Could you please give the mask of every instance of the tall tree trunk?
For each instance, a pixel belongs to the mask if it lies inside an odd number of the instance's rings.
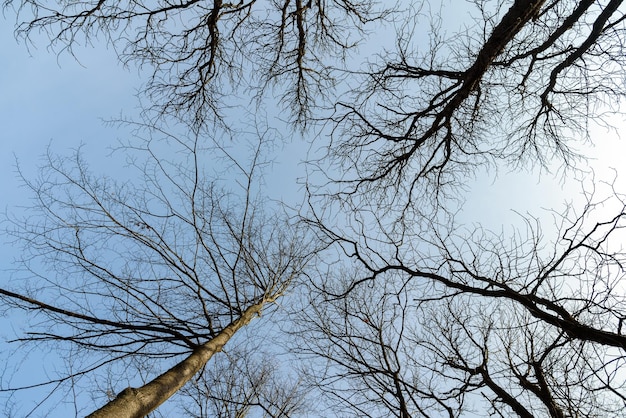
[[[260,314],[265,301],[261,301],[245,310],[241,316],[226,327],[214,338],[196,349],[186,358],[170,369],[150,382],[139,388],[128,388],[124,390],[114,399],[98,410],[91,414],[86,418],[142,418],[159,406],[175,393],[197,373],[210,359],[215,353],[219,352],[235,333],[241,328],[249,323],[256,315]]]

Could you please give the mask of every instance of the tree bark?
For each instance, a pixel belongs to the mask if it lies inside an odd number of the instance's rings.
[[[260,314],[266,301],[261,301],[245,310],[239,318],[231,323],[211,340],[195,349],[189,356],[173,367],[150,382],[139,388],[126,388],[114,399],[104,406],[91,414],[86,418],[141,418],[154,410],[175,393],[195,375],[211,358],[215,353],[219,352],[236,332],[251,321],[255,316]]]

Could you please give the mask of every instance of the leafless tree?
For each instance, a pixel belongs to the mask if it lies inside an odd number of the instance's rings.
[[[116,377],[113,400],[90,416],[101,417],[145,416],[192,379],[221,348],[242,328],[271,307],[303,273],[312,249],[301,231],[277,211],[265,213],[266,202],[259,198],[257,180],[263,162],[261,155],[262,139],[254,147],[247,163],[217,145],[208,146],[209,138],[184,139],[152,130],[154,137],[124,150],[129,154],[130,172],[140,172],[141,180],[120,182],[113,177],[92,175],[79,153],[69,159],[50,153],[38,179],[24,181],[34,198],[33,207],[9,220],[8,232],[23,249],[21,274],[15,274],[11,286],[0,289],[4,308],[30,313],[33,324],[14,341],[25,347],[45,344],[68,354],[71,368],[45,382],[52,385],[74,384],[83,377],[110,370]],[[119,388],[123,382],[132,382],[147,359],[160,363],[162,374],[138,388]],[[3,383],[2,391],[19,390]]]
[[[388,12],[376,9],[373,1],[334,0],[330,1],[283,0],[279,1],[253,0],[235,2],[167,1],[149,2],[84,0],[69,3],[62,1],[5,0],[4,5],[18,11],[18,33],[29,39],[32,34],[43,30],[49,37],[53,47],[73,54],[76,46],[95,39],[105,41],[114,47],[123,63],[134,63],[153,70],[145,90],[150,100],[148,106],[191,122],[195,125],[222,118],[224,107],[233,105],[230,97],[234,92],[252,89],[260,95],[267,89],[280,86],[279,101],[292,112],[295,121],[303,125],[309,122],[312,106],[332,89],[336,75],[331,69],[359,42],[366,29],[366,24],[385,16]]]
[[[589,141],[589,125],[606,123],[602,116],[616,110],[623,95],[624,15],[621,1],[516,1],[474,2],[475,24],[444,38],[442,12],[431,12],[428,32],[419,33],[422,15],[398,33],[397,52],[381,54],[351,95],[336,106],[331,142],[318,164],[331,181],[318,188],[311,187],[311,212],[305,217],[339,256],[320,273],[302,331],[310,334],[300,351],[325,358],[327,367],[312,366],[311,375],[341,413],[357,416],[457,416],[490,413],[501,416],[619,416],[626,405],[624,371],[626,340],[622,332],[624,311],[624,253],[620,243],[625,214],[623,194],[611,189],[614,213],[599,215],[606,202],[589,193],[586,207],[578,214],[570,207],[565,215],[555,212],[559,236],[546,238],[539,222],[529,218],[525,230],[494,234],[474,225],[465,232],[454,220],[457,200],[462,203],[464,181],[476,173],[476,167],[558,167],[576,168],[585,154],[574,151],[576,140]],[[426,48],[420,34],[431,40]]]
[[[552,240],[535,218],[526,218],[526,229],[512,234],[494,234],[479,228],[464,231],[460,226],[421,220],[429,224],[414,234],[409,231],[393,242],[390,234],[374,232],[373,223],[353,224],[342,231],[353,230],[353,237],[341,236],[317,223],[322,238],[334,242],[343,254],[315,284],[311,306],[302,316],[302,331],[308,335],[297,349],[323,359],[323,365],[313,362],[311,376],[341,415],[382,417],[453,416],[493,415],[530,417],[535,416],[621,416],[626,406],[626,337],[622,331],[626,307],[626,256],[622,245],[626,223],[626,199],[610,187],[610,197],[601,200],[598,192],[589,191],[587,204],[578,214],[571,206],[564,215],[555,213],[559,235]]]
[[[459,186],[481,166],[495,171],[507,163],[511,167],[574,167],[585,154],[579,144],[590,142],[589,126],[608,124],[606,116],[619,110],[618,105],[623,96],[625,17],[621,0],[584,1],[562,0],[511,0],[507,1],[443,2],[416,2],[415,12],[395,36],[397,47],[369,60],[373,63],[359,75],[352,94],[341,99],[336,106],[331,144],[321,162],[325,174],[329,171],[335,187],[319,191],[348,199],[378,200],[382,208],[419,210],[434,199],[436,205],[450,195],[456,197]],[[459,17],[459,7],[467,17],[462,27],[453,26],[446,21]]]

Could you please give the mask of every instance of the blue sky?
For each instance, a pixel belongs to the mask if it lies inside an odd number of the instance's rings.
[[[8,15],[0,26],[0,50],[4,59],[0,69],[0,122],[2,129],[0,136],[0,188],[2,207],[22,197],[15,174],[15,156],[26,170],[30,170],[48,144],[59,151],[76,147],[83,142],[103,154],[107,146],[112,145],[120,134],[118,129],[104,126],[102,120],[119,116],[121,112],[132,115],[136,104],[134,92],[141,85],[137,73],[123,68],[117,63],[113,52],[102,47],[78,49],[80,64],[72,57],[66,54],[59,56],[48,50],[45,37],[35,39],[37,45],[28,47],[23,40],[18,44],[14,37],[12,16]]]
[[[15,157],[19,160],[27,176],[34,175],[37,164],[49,143],[56,152],[65,153],[81,144],[86,144],[87,161],[97,170],[110,168],[106,160],[107,148],[127,135],[127,131],[106,125],[101,120],[118,117],[121,113],[131,116],[136,114],[137,101],[134,95],[142,80],[135,68],[125,69],[117,61],[114,52],[101,45],[76,50],[80,63],[66,53],[60,56],[46,50],[46,38],[35,39],[37,48],[30,46],[30,52],[22,40],[18,45],[13,34],[13,17],[9,13],[0,25],[0,49],[3,59],[0,66],[0,200],[2,210],[14,211],[28,199],[15,172]],[[510,222],[517,222],[512,210],[538,215],[542,208],[560,208],[563,200],[574,200],[579,187],[577,183],[532,172],[509,174],[502,172],[496,179],[492,175],[482,176],[468,184],[470,196],[461,217],[470,224],[482,224],[496,230]],[[309,146],[295,140],[279,152],[276,165],[268,180],[276,197],[297,200],[296,178],[302,173],[298,164]],[[616,133],[598,129],[593,132],[594,138],[602,139],[602,145],[588,151],[599,158],[592,164],[600,179],[610,179],[609,167],[620,169],[626,150],[622,141],[618,142]],[[3,242],[0,260],[0,284],[9,278],[7,271],[15,254],[12,247]],[[626,172],[619,181],[621,190],[625,190]],[[0,337],[10,331],[6,328],[0,330]],[[10,318],[13,324],[20,324],[16,318]],[[1,325],[7,327],[6,319]]]

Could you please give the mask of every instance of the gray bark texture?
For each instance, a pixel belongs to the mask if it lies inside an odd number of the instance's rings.
[[[235,333],[250,322],[255,316],[259,315],[266,301],[261,301],[245,310],[239,318],[227,326],[213,339],[195,349],[189,356],[173,367],[150,382],[139,388],[126,388],[114,399],[87,417],[88,418],[141,418],[154,410],[163,403],[189,381],[211,358],[215,353],[219,352]]]

